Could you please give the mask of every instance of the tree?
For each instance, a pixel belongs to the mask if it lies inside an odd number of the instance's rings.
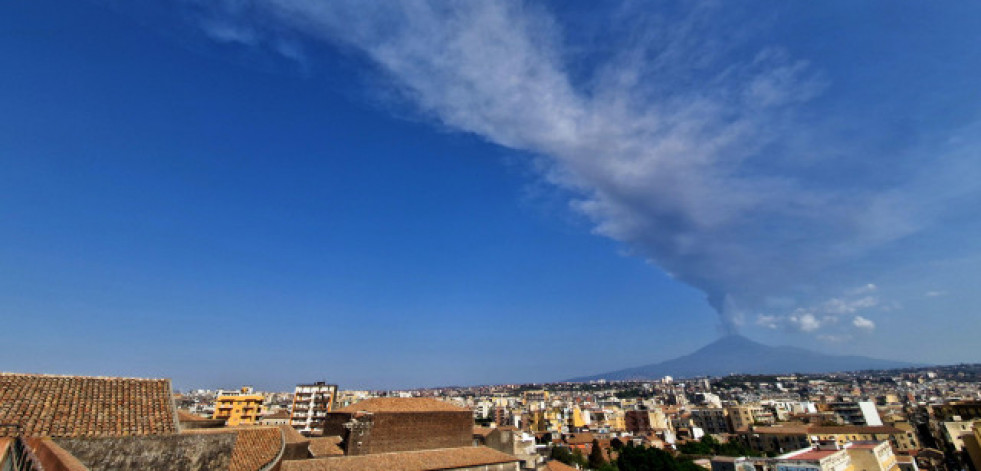
[[[565,446],[552,446],[550,452],[550,459],[558,461],[568,465],[575,465],[575,460],[573,455]]]
[[[689,455],[710,455],[733,456],[759,456],[759,453],[749,449],[740,443],[732,441],[721,443],[710,435],[705,435],[700,441],[694,442],[688,442],[678,447],[678,449],[682,454]]]
[[[619,450],[624,447],[624,444],[619,438],[615,437],[611,440],[611,448],[615,450]]]
[[[653,448],[645,448],[628,445],[622,449],[616,463],[619,471],[681,471],[678,461],[669,453],[659,449]]]
[[[590,468],[595,469],[599,468],[606,463],[602,450],[597,439],[594,439],[592,443],[591,450],[589,454],[587,463]]]

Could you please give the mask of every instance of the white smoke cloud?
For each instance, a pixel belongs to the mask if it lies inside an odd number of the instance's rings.
[[[870,331],[875,329],[876,325],[873,321],[866,318],[862,316],[856,316],[853,320],[853,325],[857,328],[864,330]]]
[[[801,312],[788,316],[788,321],[795,326],[802,332],[813,332],[821,327],[822,323],[814,314],[806,312]]]
[[[679,279],[704,291],[728,330],[736,329],[733,320],[745,310],[778,298],[807,280],[820,280],[825,272],[919,230],[928,220],[916,212],[924,204],[896,189],[852,188],[845,191],[801,178],[821,152],[798,158],[798,143],[817,141],[795,118],[795,111],[824,90],[829,81],[807,61],[773,46],[737,55],[725,41],[710,39],[704,24],[725,15],[706,5],[692,7],[682,15],[656,21],[649,11],[630,11],[616,27],[631,39],[611,55],[574,66],[565,52],[561,26],[544,9],[520,1],[464,2],[316,0],[188,1],[207,20],[224,27],[210,31],[218,40],[248,42],[259,36],[234,36],[240,32],[288,30],[312,41],[335,45],[369,59],[410,104],[443,125],[534,156],[544,180],[574,195],[571,207],[591,220],[596,233],[619,241]],[[814,332],[838,318],[877,305],[876,286],[869,284],[840,298],[784,316],[761,316],[757,322],[766,326],[794,325],[799,331]]]
[[[839,325],[839,321],[842,317],[881,306],[881,299],[877,296],[866,295],[877,290],[877,286],[873,284],[868,284],[860,288],[847,290],[844,294],[813,305],[797,307],[788,314],[784,315],[774,314],[757,314],[756,325],[775,330],[780,329],[793,332],[814,333],[818,339],[828,341],[832,338],[845,338],[845,333],[832,334],[825,332],[826,328]],[[855,315],[852,320],[851,325],[860,330],[868,332],[875,329],[875,323],[869,319],[860,315]],[[885,305],[891,306],[892,302]]]

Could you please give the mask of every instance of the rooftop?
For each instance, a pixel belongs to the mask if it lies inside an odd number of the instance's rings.
[[[762,426],[760,427],[753,427],[751,431],[747,431],[746,433],[757,434],[782,434],[807,435],[811,430],[805,426]]]
[[[313,457],[316,458],[334,456],[343,456],[344,452],[340,447],[341,437],[337,436],[329,436],[327,437],[321,437],[311,438],[310,441],[309,450]]]
[[[318,458],[306,460],[292,460],[283,462],[281,471],[350,471],[373,470],[402,471],[429,471],[516,462],[521,461],[518,458],[486,447],[460,447],[440,449],[329,458]]]
[[[810,433],[815,434],[905,434],[904,430],[889,426],[855,426],[845,425],[843,426],[816,426],[810,428]]]
[[[367,399],[337,410],[336,412],[350,413],[359,412],[450,412],[470,411],[469,409],[461,407],[451,403],[432,398],[403,398],[381,397],[375,398]]]
[[[168,434],[177,433],[177,418],[171,396],[170,380],[109,377],[96,377],[0,373],[0,423],[19,424],[22,434],[29,436],[71,437],[84,436],[123,436]],[[0,428],[0,435],[16,435],[16,430]]]
[[[276,462],[281,457],[284,447],[281,429],[275,427],[252,426],[215,429],[196,429],[184,433],[164,435],[117,437],[73,437],[46,439],[54,444],[53,450],[63,450],[72,460],[76,460],[88,471],[116,471],[120,470],[165,471],[176,469],[191,471],[225,470],[230,471],[258,471]]]
[[[273,426],[241,426],[212,429],[198,429],[186,431],[181,435],[209,435],[234,434],[235,438],[228,468],[229,471],[244,471],[257,470],[274,461],[282,452],[286,442],[286,438],[281,427]]]
[[[834,454],[841,452],[841,450],[804,449],[782,455],[778,457],[778,459],[785,460],[808,461],[818,461]]]
[[[546,463],[545,467],[545,471],[578,471],[577,469],[558,461],[553,460]]]

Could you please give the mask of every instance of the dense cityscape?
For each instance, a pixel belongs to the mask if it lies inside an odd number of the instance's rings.
[[[169,380],[0,373],[0,470],[214,469],[295,471],[373,469],[416,471],[452,469],[456,470],[743,471],[952,471],[981,469],[981,364],[941,367],[826,374],[746,375],[706,378],[478,386],[379,391],[347,390],[323,380],[300,384],[291,392],[262,392],[252,388],[172,391]]]

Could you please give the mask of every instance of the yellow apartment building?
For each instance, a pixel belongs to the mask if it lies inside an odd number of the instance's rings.
[[[218,419],[225,420],[227,426],[245,425],[252,425],[258,423],[262,410],[262,406],[264,399],[262,395],[255,394],[253,389],[247,386],[242,388],[238,391],[220,391],[216,400],[215,409],[213,416],[214,419]]]

